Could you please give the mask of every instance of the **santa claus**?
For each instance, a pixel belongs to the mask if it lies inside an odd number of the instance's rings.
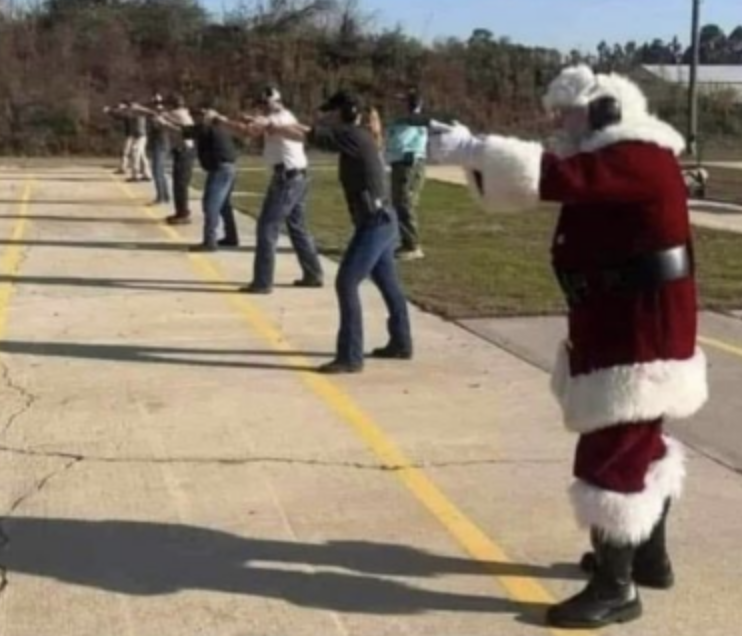
[[[484,208],[493,211],[531,210],[540,202],[559,202],[561,207],[552,247],[553,268],[568,302],[568,338],[558,352],[551,388],[562,408],[567,428],[578,434],[571,498],[579,525],[589,528],[594,552],[583,556],[582,567],[591,572],[590,582],[580,594],[549,609],[546,622],[562,628],[595,628],[640,617],[642,609],[636,585],[665,589],[673,585],[673,574],[665,543],[665,525],[671,502],[679,497],[685,473],[682,447],[663,432],[665,421],[693,416],[707,400],[706,358],[697,345],[697,298],[686,188],[677,157],[684,149],[684,138],[670,126],[649,113],[646,97],[631,80],[615,74],[594,74],[586,65],[565,69],[550,85],[543,104],[556,122],[556,135],[544,145],[502,136],[475,137],[462,125],[432,124],[431,159],[437,163],[457,163],[465,169],[471,191]]]

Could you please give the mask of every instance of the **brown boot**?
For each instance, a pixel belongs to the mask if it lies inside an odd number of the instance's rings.
[[[191,219],[190,215],[184,215],[176,214],[170,216],[166,218],[166,223],[170,225],[187,225],[191,223]]]

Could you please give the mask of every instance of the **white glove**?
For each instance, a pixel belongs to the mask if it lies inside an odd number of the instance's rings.
[[[471,167],[476,164],[478,152],[482,145],[482,141],[473,136],[469,128],[457,122],[450,125],[433,120],[430,124],[430,133],[429,152],[430,162],[434,164],[453,164],[465,167]]]

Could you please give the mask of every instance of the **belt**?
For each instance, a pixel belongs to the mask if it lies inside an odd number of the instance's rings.
[[[298,176],[307,176],[307,169],[288,169],[282,164],[275,164],[273,173],[286,179],[292,179]]]
[[[638,256],[620,265],[588,273],[556,270],[557,279],[570,305],[579,304],[595,293],[610,293],[647,290],[660,287],[664,284],[691,276],[693,269],[692,259],[689,248],[685,245]]]

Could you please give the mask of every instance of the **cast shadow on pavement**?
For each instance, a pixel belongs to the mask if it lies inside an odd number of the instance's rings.
[[[181,243],[150,241],[107,241],[85,240],[72,241],[56,240],[18,240],[0,239],[0,247],[16,245],[34,248],[42,247],[61,248],[111,249],[115,250],[138,251],[187,252],[188,248],[195,243]],[[256,248],[252,245],[222,248],[218,251],[222,253],[244,252],[253,253]],[[279,246],[276,252],[280,254],[294,254],[293,250],[289,247]]]
[[[434,611],[516,614],[521,622],[542,624],[544,604],[425,589],[393,577],[440,579],[446,575],[490,575],[547,578],[576,578],[575,570],[506,563],[479,563],[468,559],[434,554],[408,546],[358,541],[334,541],[318,544],[251,538],[194,526],[109,520],[97,521],[12,517],[3,523],[10,540],[0,555],[12,585],[13,572],[53,579],[65,583],[134,596],[160,596],[191,589],[285,600],[294,606],[360,614],[411,615]]]
[[[236,293],[238,289],[246,284],[247,280],[241,282],[227,281],[196,281],[180,279],[130,278],[57,277],[53,276],[16,275],[12,276],[0,275],[0,283],[9,283],[14,285],[93,288],[126,291],[140,291],[215,294]],[[287,283],[274,284],[275,289],[292,289],[298,291],[308,291],[314,292],[318,290],[303,290]]]
[[[73,216],[51,215],[26,215],[22,216],[17,214],[0,214],[0,220],[19,220],[23,218],[27,219],[32,222],[42,222],[79,223],[99,223],[131,225],[161,225],[163,221],[156,219],[133,217],[101,216]]]
[[[291,358],[324,357],[328,359],[332,358],[333,353],[307,352],[292,352],[234,349],[192,348],[145,346],[135,345],[66,343],[52,342],[2,340],[0,344],[0,352],[4,354],[94,360],[109,362],[147,363],[180,366],[302,372],[314,372],[316,367],[296,364],[274,364],[252,361],[248,358],[270,356]],[[235,360],[235,356],[244,356],[247,360]]]

